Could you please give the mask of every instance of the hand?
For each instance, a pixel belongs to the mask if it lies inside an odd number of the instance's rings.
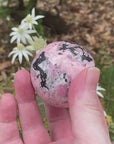
[[[62,108],[56,108],[49,105],[45,104],[45,108],[51,135],[52,139],[52,143],[49,136],[43,124],[40,113],[35,96],[33,87],[32,86],[29,73],[25,70],[21,70],[16,73],[14,80],[15,83],[16,101],[13,95],[9,94],[4,94],[0,102],[0,144],[58,144],[111,144],[109,137],[108,129],[99,100],[96,94],[96,87],[99,77],[99,70],[96,68],[87,68],[80,73],[72,82],[69,92],[69,114],[66,109]],[[23,138],[23,143],[19,135],[19,133],[16,119],[17,115],[17,105],[18,107],[19,117],[21,125]]]

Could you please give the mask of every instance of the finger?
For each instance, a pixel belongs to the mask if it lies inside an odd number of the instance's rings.
[[[75,139],[77,143],[85,143],[92,144],[90,143],[99,144],[110,144],[108,130],[101,106],[98,98],[96,92],[96,88],[99,77],[99,70],[96,68],[88,68],[83,71],[72,81],[71,86],[69,92],[69,98],[70,112],[71,116],[73,133],[76,139]]]
[[[5,143],[12,144],[22,144],[22,142],[19,135],[18,127],[16,119],[17,117],[17,108],[16,101],[13,95],[9,94],[4,94],[2,97],[2,98],[0,102],[0,144],[7,144]]]
[[[19,113],[19,117],[22,129],[24,143],[27,144],[45,144],[51,141],[50,140],[48,133],[43,125],[39,109],[37,103],[37,102],[35,98],[34,90],[31,83],[30,76],[28,72],[24,70],[21,70],[17,72],[14,79],[15,85],[16,97],[18,104]]]
[[[72,140],[73,136],[72,137],[71,121],[68,113],[66,109],[62,108],[59,108],[53,107],[47,104],[45,104],[45,108],[47,117],[48,123],[50,130],[51,135],[52,137],[52,141],[58,141],[66,139],[68,142],[68,138],[70,140]]]

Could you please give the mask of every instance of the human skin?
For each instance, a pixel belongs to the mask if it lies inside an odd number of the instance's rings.
[[[111,144],[109,136],[108,128],[103,114],[103,111],[98,98],[96,94],[96,88],[98,81],[100,71],[96,68],[86,68],[85,70],[81,71],[79,75],[72,81],[69,91],[69,114],[66,109],[53,107],[45,103],[45,107],[48,123],[50,130],[51,136],[51,140],[43,124],[40,113],[35,96],[33,87],[32,86],[29,73],[25,70],[21,70],[17,72],[14,79],[15,85],[16,100],[13,95],[8,93],[3,95],[0,102],[0,144]],[[17,115],[17,106],[18,110],[21,127],[22,128],[23,142],[19,135],[18,127],[16,119]]]

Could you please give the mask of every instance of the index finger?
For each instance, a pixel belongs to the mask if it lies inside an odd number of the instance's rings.
[[[50,139],[48,134],[43,124],[40,113],[35,96],[34,90],[31,83],[30,76],[29,72],[28,72],[25,70],[21,70],[16,73],[14,81],[15,83],[15,88],[17,103],[18,103],[19,117],[22,130],[23,138],[25,144],[36,144],[40,143],[44,144],[50,142]]]

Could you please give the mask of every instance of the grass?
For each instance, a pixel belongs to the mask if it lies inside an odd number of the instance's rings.
[[[105,104],[104,107],[108,115],[112,116],[112,120],[114,123],[114,66],[108,66],[110,67],[101,69],[101,78],[100,80],[103,86],[106,90],[105,96],[104,99]],[[114,140],[114,124],[112,125],[109,126],[111,140]]]

